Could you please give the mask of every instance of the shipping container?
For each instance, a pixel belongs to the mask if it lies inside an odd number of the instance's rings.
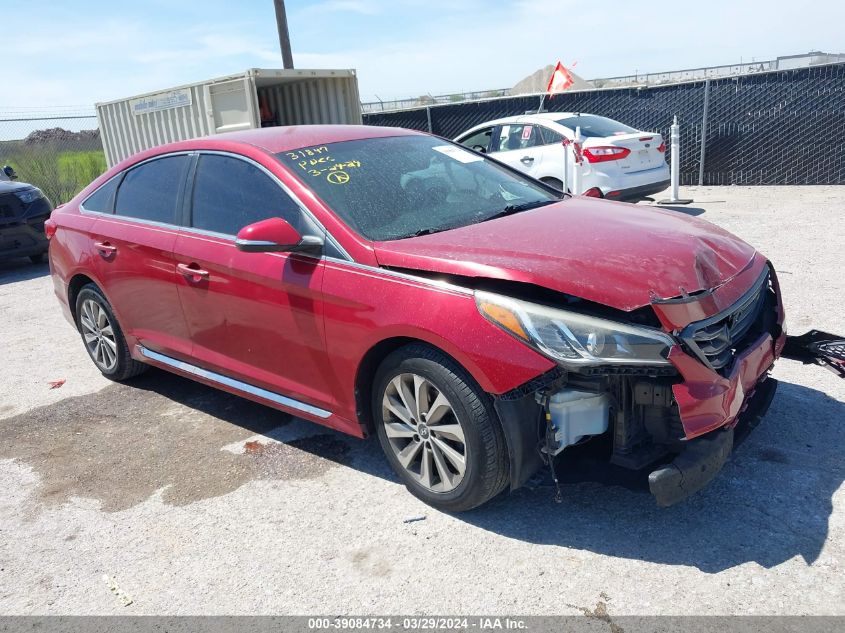
[[[137,152],[165,143],[225,132],[271,126],[326,123],[339,124],[362,124],[362,119],[356,74],[354,70],[250,69],[242,73],[103,103],[96,104],[98,122],[109,167]]]

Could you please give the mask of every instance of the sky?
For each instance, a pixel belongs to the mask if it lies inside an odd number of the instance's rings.
[[[302,68],[357,68],[362,101],[509,87],[537,69],[560,59],[586,79],[768,59],[815,50],[845,53],[845,4],[839,0],[816,0],[809,11],[798,11],[794,2],[723,0],[704,2],[606,0],[595,2],[559,0],[286,0],[295,66]],[[282,67],[272,0],[200,0],[88,1],[0,0],[4,60],[0,83],[0,119],[24,113],[93,111],[93,104],[259,67]]]

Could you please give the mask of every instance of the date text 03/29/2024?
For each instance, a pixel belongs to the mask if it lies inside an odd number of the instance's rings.
[[[328,618],[308,618],[308,630],[315,631],[344,630],[390,630],[413,631],[438,630],[467,630],[471,629],[481,631],[512,630],[527,630],[527,624],[524,619],[504,617],[445,617],[424,616],[420,617],[350,617]]]

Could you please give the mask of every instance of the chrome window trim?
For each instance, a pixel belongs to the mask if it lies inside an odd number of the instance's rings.
[[[127,216],[122,216],[114,214],[95,211],[85,210],[85,215],[94,215],[117,221],[126,221],[147,226],[174,231],[179,231],[182,227],[174,224],[166,223]]]
[[[190,227],[179,227],[181,232],[186,233],[218,238],[234,243],[235,241],[235,236],[219,232],[209,230]]]
[[[196,153],[192,150],[180,150],[150,157],[130,166],[122,170],[110,178],[93,192],[86,197],[86,200],[93,195],[109,182],[128,173],[130,171],[147,163],[160,159],[184,155],[192,155]],[[131,220],[151,225],[179,229],[180,225],[147,220],[128,216],[119,215],[115,212],[109,213],[85,209],[83,201],[79,206],[80,211],[85,213]],[[116,196],[114,201],[116,204]]]
[[[102,187],[113,180],[124,175],[135,168],[155,160],[182,155],[199,156],[204,154],[224,156],[244,161],[256,167],[272,179],[293,201],[323,233],[327,242],[331,243],[349,262],[354,261],[352,257],[302,201],[289,187],[267,168],[251,158],[228,151],[218,150],[198,149],[194,150],[183,150],[165,153],[148,158],[120,171],[87,196],[86,200]],[[234,244],[236,236],[208,230],[174,224],[158,222],[127,216],[85,209],[84,202],[79,205],[80,211],[86,214],[95,214],[103,216],[119,218],[143,224],[175,229],[188,233],[195,233],[230,240]]]
[[[170,367],[197,377],[203,378],[216,383],[275,403],[293,409],[324,419],[331,417],[331,412],[277,393],[207,370],[186,362],[178,360],[148,349],[142,345],[138,345],[138,350],[142,356]]]

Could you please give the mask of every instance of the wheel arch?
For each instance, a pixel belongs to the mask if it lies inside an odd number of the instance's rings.
[[[102,290],[95,280],[83,273],[77,273],[70,278],[67,287],[67,299],[69,307],[75,323],[78,327],[76,308],[76,301],[80,292],[85,285],[94,284],[102,293]]]
[[[367,435],[371,434],[375,431],[371,406],[371,398],[374,377],[379,367],[388,356],[396,350],[411,344],[419,344],[430,348],[447,357],[458,366],[487,393],[481,380],[475,375],[475,371],[443,347],[424,339],[411,336],[394,336],[380,341],[369,348],[360,361],[355,377],[355,387],[354,391],[356,411],[359,423]]]
[[[371,398],[374,377],[380,365],[394,351],[409,344],[418,343],[429,344],[421,339],[404,336],[396,336],[376,342],[363,356],[356,371],[354,392],[356,411],[359,423],[367,435],[375,433],[375,427],[372,415]]]
[[[493,423],[499,426],[503,435],[507,458],[509,486],[511,490],[521,487],[542,465],[536,446],[536,430],[538,407],[532,394],[513,400],[502,401],[486,391],[466,365],[442,347],[423,339],[410,336],[395,336],[380,341],[371,347],[363,357],[356,374],[355,387],[355,401],[358,420],[366,436],[376,434],[372,408],[372,393],[374,377],[381,363],[393,352],[411,344],[423,345],[445,356],[466,372],[467,376],[478,384],[490,399],[490,407]]]

